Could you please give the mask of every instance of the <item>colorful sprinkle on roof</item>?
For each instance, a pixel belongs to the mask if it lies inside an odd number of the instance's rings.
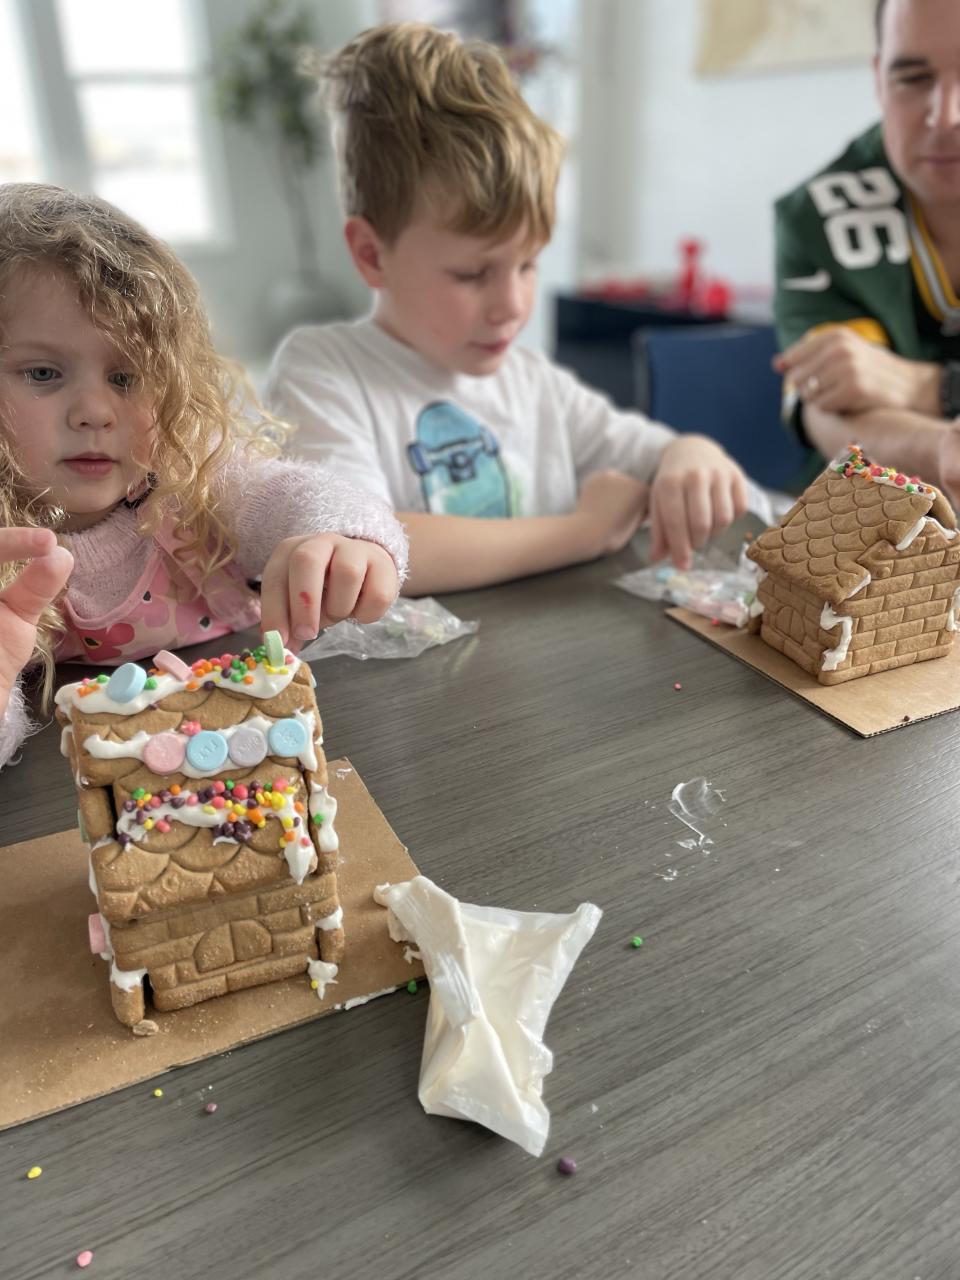
[[[860,446],[852,445],[835,460],[832,469],[849,479],[856,475],[862,475],[871,479],[876,483],[885,483],[901,488],[907,493],[934,494],[938,492],[934,487],[921,482],[917,476],[908,477],[892,468],[870,462],[864,455]]]

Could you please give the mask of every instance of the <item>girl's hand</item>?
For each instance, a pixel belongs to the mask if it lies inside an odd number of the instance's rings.
[[[693,562],[692,552],[743,514],[747,506],[747,485],[743,472],[718,444],[706,437],[695,435],[681,435],[665,449],[651,489],[651,563],[669,555],[677,569],[688,570]]]
[[[392,557],[377,543],[325,533],[285,539],[275,549],[262,576],[261,591],[262,630],[278,630],[285,644],[295,649],[301,647],[322,629],[346,618],[352,618],[359,622],[372,622],[380,618],[395,598],[398,590],[398,575]]]
[[[0,563],[27,561],[26,565],[12,582],[0,592],[0,716],[5,712],[10,693],[20,673],[30,660],[35,648],[37,623],[42,610],[54,600],[66,584],[73,567],[73,558],[70,552],[58,545],[54,533],[46,528],[0,528]]]

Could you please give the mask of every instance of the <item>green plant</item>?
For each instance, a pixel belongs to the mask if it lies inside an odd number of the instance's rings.
[[[303,52],[317,42],[307,10],[292,10],[286,0],[263,0],[257,11],[223,39],[214,64],[214,88],[216,108],[224,119],[257,132],[277,170],[291,213],[299,267],[304,274],[317,275],[319,260],[306,183],[309,172],[324,152],[325,130],[316,102],[315,83],[298,69]]]

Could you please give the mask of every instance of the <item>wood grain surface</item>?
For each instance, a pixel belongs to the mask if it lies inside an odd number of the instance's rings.
[[[951,715],[864,742],[609,583],[616,571],[635,566],[627,552],[621,558],[447,600],[459,617],[480,619],[480,634],[409,661],[360,663],[341,657],[315,665],[329,755],[350,757],[423,872],[464,901],[563,912],[591,899],[606,915],[555,1006],[546,1037],[557,1061],[544,1091],[554,1119],[546,1155],[538,1161],[476,1126],[424,1115],[415,1096],[428,992],[399,993],[165,1077],[162,1100],[142,1086],[0,1134],[0,1277],[23,1280],[72,1275],[77,1252],[94,1250],[91,1278],[431,1280],[633,1278],[644,1280],[955,1280],[960,1274],[960,1089],[960,773],[954,763],[960,720]],[[0,807],[5,843],[64,828],[75,810],[71,781],[50,725],[0,777]],[[667,809],[674,786],[702,775],[726,796],[706,850],[682,847],[691,834]],[[564,1179],[554,1166],[560,1155],[575,1157],[579,1172]]]

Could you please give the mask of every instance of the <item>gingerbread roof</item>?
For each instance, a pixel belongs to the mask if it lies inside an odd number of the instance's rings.
[[[954,512],[940,491],[916,479],[869,462],[857,447],[851,447],[824,471],[781,520],[780,525],[765,531],[750,548],[747,555],[764,569],[810,591],[835,607],[864,587],[870,579],[872,564],[880,548],[902,552],[922,533],[939,530],[947,540],[957,527]]]

